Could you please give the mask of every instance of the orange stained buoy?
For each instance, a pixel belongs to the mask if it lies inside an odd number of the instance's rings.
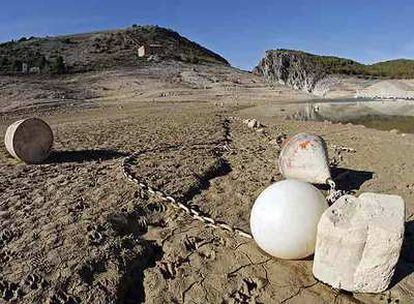
[[[285,143],[279,156],[278,164],[281,174],[286,178],[295,179],[311,183],[320,184],[325,184],[331,177],[328,161],[328,158],[326,144],[322,137],[316,135],[304,133],[299,133],[292,137]]]

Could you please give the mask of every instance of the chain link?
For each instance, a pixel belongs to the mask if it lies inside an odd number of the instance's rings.
[[[328,165],[332,168],[338,167],[338,166],[343,159],[341,152],[351,153],[355,153],[356,151],[355,149],[343,146],[331,145],[329,147],[334,150],[333,155]],[[327,182],[330,188],[327,196],[326,199],[330,205],[331,205],[341,197],[341,196],[352,193],[352,191],[340,190],[337,189],[337,185],[336,184],[332,179],[328,179]]]
[[[148,185],[143,181],[136,178],[132,173],[130,169],[132,161],[136,161],[139,155],[139,152],[135,152],[124,159],[121,164],[121,168],[124,176],[131,182],[135,184],[150,195],[157,197],[173,206],[173,207],[182,211],[194,220],[197,220],[205,224],[205,226],[215,229],[220,229],[237,235],[244,238],[252,239],[252,235],[249,233],[239,228],[233,227],[224,222],[214,219],[195,209],[189,205],[189,202],[185,203],[179,201],[173,197],[165,193],[159,189],[154,188]],[[228,124],[232,118],[226,118],[224,121],[224,125],[226,132],[223,145],[216,145],[215,150],[219,155],[229,154],[233,151],[230,147],[231,138],[228,131],[229,127]]]
[[[251,239],[253,238],[251,234],[239,228],[231,226],[224,222],[214,219],[195,209],[189,205],[189,202],[185,203],[181,202],[159,189],[154,188],[146,184],[145,181],[139,180],[131,171],[132,162],[137,160],[137,159],[141,152],[135,152],[125,158],[120,165],[124,176],[131,182],[135,184],[150,195],[155,196],[164,201],[169,203],[174,208],[182,211],[194,220],[200,221],[207,227],[215,229],[220,229],[247,239]],[[234,150],[230,147],[231,143],[231,139],[229,127],[229,123],[232,121],[245,123],[245,120],[238,117],[231,116],[224,119],[223,125],[225,130],[224,144],[219,144],[213,149],[220,155],[231,154]],[[334,150],[334,155],[329,165],[336,167],[342,159],[340,156],[341,151],[355,153],[355,149],[333,145],[329,147]],[[331,178],[326,183],[331,187],[326,200],[331,203],[335,202],[338,198],[347,193],[341,190],[336,190],[335,182]],[[272,136],[263,128],[266,127],[260,124],[256,129],[256,132],[270,140]],[[276,137],[276,143],[280,150],[287,136],[286,134],[282,133]],[[206,147],[202,145],[194,146],[199,148]]]

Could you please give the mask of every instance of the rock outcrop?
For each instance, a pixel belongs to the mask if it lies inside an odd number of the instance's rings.
[[[414,91],[410,79],[413,75],[414,61],[409,60],[405,61],[397,60],[369,65],[365,65],[349,59],[332,56],[325,56],[317,55],[295,50],[278,49],[266,51],[265,56],[253,70],[254,73],[263,77],[271,84],[276,83],[289,86],[295,89],[304,91],[319,96],[325,97],[335,91],[339,91],[343,90],[352,94],[352,97],[362,98],[385,99],[414,99]],[[385,80],[377,80],[383,78],[393,78]]]
[[[387,195],[372,193],[363,193],[357,198],[350,195],[343,196],[339,199],[328,209],[323,214],[318,225],[317,240],[314,259],[313,273],[316,278],[336,288],[354,292],[378,293],[387,289],[394,273],[395,267],[399,257],[404,235],[405,205],[401,197],[394,195]]]
[[[312,93],[317,86],[319,91],[324,91],[323,89],[319,88],[318,83],[322,81],[326,82],[327,74],[321,66],[311,60],[308,54],[299,51],[281,50],[271,50],[266,52],[264,57],[253,71],[254,73],[263,76],[269,83],[277,83],[290,86],[290,87]]]

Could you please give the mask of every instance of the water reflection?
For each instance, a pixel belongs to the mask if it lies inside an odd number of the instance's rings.
[[[382,101],[378,100],[374,101],[358,100],[337,100],[339,101],[311,102],[295,105],[293,111],[287,115],[288,119],[307,121],[305,120],[341,122],[345,123],[349,122],[355,124],[361,124],[371,128],[386,130],[390,130],[395,129],[405,133],[414,133],[414,101]]]

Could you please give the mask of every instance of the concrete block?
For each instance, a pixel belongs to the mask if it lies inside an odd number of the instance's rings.
[[[354,292],[378,293],[387,289],[394,273],[395,267],[399,257],[404,235],[405,209],[404,201],[400,196],[369,193],[363,193],[358,198],[350,195],[344,195],[324,212],[318,225],[317,240],[314,258],[313,273],[316,278],[332,287]]]

